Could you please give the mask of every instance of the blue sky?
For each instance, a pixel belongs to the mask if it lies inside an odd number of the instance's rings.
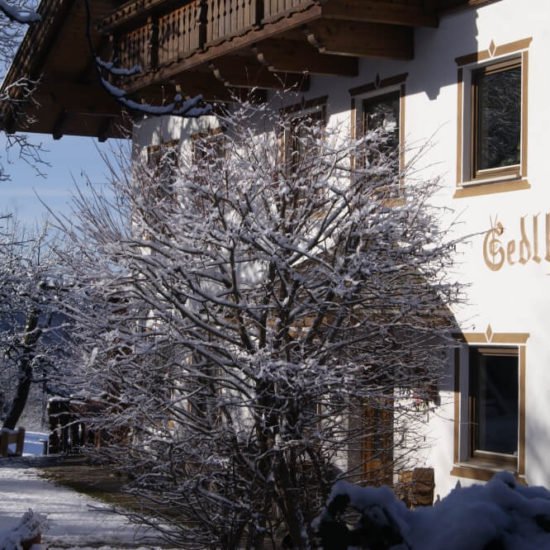
[[[41,222],[47,212],[46,208],[41,204],[40,199],[53,210],[69,215],[71,211],[71,198],[75,188],[75,183],[81,186],[86,186],[86,175],[93,186],[105,186],[108,180],[108,171],[99,151],[110,152],[112,145],[108,142],[101,144],[92,138],[86,138],[66,136],[57,141],[46,135],[31,136],[34,141],[42,144],[47,151],[41,157],[51,165],[40,167],[45,172],[46,178],[39,177],[31,167],[13,156],[12,162],[7,168],[11,176],[11,181],[0,183],[0,213],[14,213],[26,226]],[[0,147],[4,146],[4,136],[0,136]]]

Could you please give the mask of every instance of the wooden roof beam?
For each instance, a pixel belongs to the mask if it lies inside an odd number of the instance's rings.
[[[247,100],[259,103],[265,102],[267,98],[263,90],[256,89],[251,96],[251,89],[241,88],[231,88],[226,86],[212,75],[210,71],[204,72],[196,70],[196,71],[182,73],[170,80],[169,84],[173,91],[173,95],[179,93],[186,98],[195,96],[199,94],[203,96],[204,101],[208,103],[229,103],[240,100]],[[161,95],[159,87],[155,84],[137,94],[143,99],[157,105],[163,103],[163,99],[166,100],[166,93]]]
[[[308,78],[302,75],[270,72],[255,59],[237,56],[224,56],[209,63],[209,67],[216,78],[226,86],[240,88],[256,88],[281,90],[286,89],[294,89],[304,91],[309,86],[309,82]]]
[[[97,133],[98,140],[102,143],[106,141],[110,136],[114,134],[114,131],[112,127],[114,119],[109,117],[104,117],[100,122]]]
[[[82,113],[94,116],[108,116],[115,117],[120,115],[121,111],[121,107],[114,98],[113,98],[97,84],[80,84],[58,78],[52,78],[44,80],[40,83],[36,92],[35,98],[37,102],[47,108],[57,105],[63,108],[67,111],[75,114]]]
[[[174,92],[179,92],[185,97],[192,97],[200,94],[206,102],[231,102],[234,98],[234,92],[226,86],[211,73],[206,67],[203,71],[196,70],[183,72],[171,79],[170,82],[174,87]]]
[[[409,5],[377,0],[331,0],[322,5],[322,18],[330,19],[377,23],[415,27],[438,27],[438,17],[435,8],[428,1],[421,5]]]
[[[279,72],[341,76],[358,76],[358,59],[350,57],[346,58],[321,53],[305,41],[269,39],[257,44],[252,48],[259,62],[273,72]]]
[[[373,23],[362,23],[350,21],[324,20],[306,26],[304,31],[310,44],[316,47],[322,53],[329,53],[337,55],[364,57],[373,57],[406,60],[412,59],[414,55],[414,42],[413,29],[408,27]]]
[[[62,138],[64,134],[63,128],[67,119],[68,115],[67,111],[65,109],[61,109],[61,110],[57,116],[52,129],[52,136],[54,140],[58,140]]]

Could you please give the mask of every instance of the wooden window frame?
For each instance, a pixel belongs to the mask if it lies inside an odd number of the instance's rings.
[[[158,144],[154,145],[150,145],[146,147],[146,161],[147,165],[150,169],[154,169],[159,166],[160,162],[162,158],[163,151],[168,150],[176,150],[180,144],[179,140],[175,139]]]
[[[296,137],[293,130],[297,122],[308,118],[317,119],[320,123],[322,128],[325,128],[327,124],[327,104],[328,96],[322,96],[285,107],[281,111],[282,116],[286,118],[290,126],[280,137],[281,145],[281,151],[282,161],[285,166],[288,162],[290,170],[295,165],[292,161],[292,157],[296,151],[295,144]]]
[[[195,133],[190,136],[191,140],[192,150],[191,152],[193,165],[195,164],[204,157],[204,150],[201,150],[201,142],[205,144],[210,142],[214,144],[214,146],[219,145],[221,153],[218,158],[219,158],[220,162],[224,160],[226,155],[225,144],[225,135],[223,127],[217,127],[204,131]]]
[[[405,133],[406,81],[409,73],[402,73],[388,78],[380,79],[378,75],[374,81],[355,87],[349,90],[351,98],[351,131],[353,139],[359,139],[363,134],[364,107],[365,103],[371,100],[399,92],[399,171],[403,174],[405,167]],[[389,206],[403,203],[401,198],[388,199]],[[357,159],[352,157],[352,168],[356,166]],[[404,184],[404,178],[400,178],[400,192]]]
[[[472,181],[481,181],[499,179],[504,179],[512,177],[515,179],[521,178],[521,158],[520,163],[496,168],[484,169],[477,168],[479,160],[478,154],[480,139],[479,131],[480,119],[479,115],[481,107],[479,96],[479,82],[481,77],[487,76],[513,69],[522,68],[521,58],[515,57],[514,58],[499,62],[486,65],[472,71],[471,80],[471,114],[472,120],[470,134],[471,159],[470,176]],[[520,121],[520,157],[521,155],[521,128],[523,124],[523,120]],[[522,109],[521,107],[522,99],[520,96],[520,119]]]
[[[526,343],[529,337],[529,333],[494,333],[489,326],[486,333],[463,333],[455,336],[459,342],[454,353],[454,447],[452,476],[485,481],[489,480],[498,471],[504,469],[513,472],[520,482],[525,482],[525,470],[526,390]],[[473,419],[470,383],[470,348],[483,348],[487,354],[515,354],[518,359],[518,445],[517,456],[475,450],[472,425]]]
[[[146,149],[146,168],[152,178],[160,177],[166,168],[163,164],[163,155],[167,152],[173,154],[173,158],[168,159],[168,162],[172,163],[170,170],[170,181],[166,183],[166,188],[161,191],[159,186],[154,194],[158,200],[164,199],[170,196],[174,199],[172,187],[174,182],[180,162],[180,153],[179,149],[180,141],[176,139],[149,146]]]
[[[517,448],[515,454],[501,453],[482,450],[478,448],[479,428],[478,430],[479,422],[476,401],[479,389],[473,377],[473,371],[475,367],[479,368],[479,365],[474,365],[473,360],[473,352],[486,357],[512,357],[516,359],[516,373],[518,377],[518,400],[519,398],[519,350],[517,346],[469,346],[469,392],[468,397],[469,405],[468,409],[469,417],[469,461],[473,463],[495,465],[498,467],[517,470],[517,454],[519,450],[519,432],[517,435]],[[519,423],[519,407],[518,405],[517,415],[518,425]]]
[[[394,421],[395,410],[394,403],[395,399],[393,395],[379,396],[366,401],[363,406],[363,419],[373,432],[366,435],[362,440],[362,479],[371,486],[379,486],[384,485],[393,486],[394,459]]]
[[[530,185],[527,177],[528,157],[528,88],[529,48],[532,38],[497,46],[492,41],[488,49],[459,57],[456,61],[458,67],[457,78],[457,154],[456,187],[454,198],[463,198],[512,191],[529,189]],[[503,167],[476,171],[477,98],[476,77],[481,74],[487,74],[512,68],[521,66],[521,91],[520,164]]]

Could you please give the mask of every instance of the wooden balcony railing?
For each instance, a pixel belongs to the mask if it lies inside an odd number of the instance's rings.
[[[263,13],[264,18],[266,21],[274,19],[299,7],[300,5],[305,4],[304,0],[264,0]]]
[[[258,6],[259,2],[256,0],[206,0],[206,45],[225,40],[228,37],[236,36],[245,32],[260,22],[259,17]]]
[[[150,21],[144,25],[133,30],[126,32],[119,37],[117,56],[121,66],[128,68],[138,65],[143,68],[152,67],[151,46],[153,31],[153,26]]]
[[[163,65],[176,61],[187,55],[200,49],[204,41],[204,27],[201,23],[201,2],[191,2],[168,13],[158,18],[158,64]]]
[[[140,65],[144,72],[182,59],[260,27],[265,23],[287,15],[294,10],[305,9],[315,4],[315,0],[193,0],[166,13],[156,14],[153,10],[150,16],[136,28],[129,25],[126,18],[122,29],[117,29],[117,19],[110,16],[105,29],[114,34],[118,60],[122,66],[129,67]]]

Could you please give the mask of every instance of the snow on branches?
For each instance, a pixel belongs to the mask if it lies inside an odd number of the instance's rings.
[[[2,216],[0,220],[0,419],[4,428],[14,429],[25,409],[32,385],[40,382],[43,389],[51,389],[55,372],[58,368],[63,346],[61,339],[63,321],[59,313],[59,298],[64,289],[57,266],[50,249],[54,239],[47,226],[34,233],[25,232],[11,216]]]
[[[448,308],[460,299],[460,286],[445,279],[456,249],[429,198],[439,185],[406,168],[400,173],[386,136],[377,132],[357,141],[349,138],[343,129],[325,127],[309,116],[298,118],[268,106],[243,103],[226,114],[201,121],[212,126],[174,150],[160,148],[146,163],[124,168],[114,184],[117,208],[109,208],[104,197],[80,201],[79,226],[66,229],[79,251],[79,262],[71,266],[74,279],[81,281],[84,304],[73,317],[78,327],[74,362],[87,365],[85,388],[104,404],[95,426],[126,437],[104,449],[120,468],[132,473],[131,489],[142,501],[149,519],[169,539],[188,548],[257,546],[286,537],[297,547],[307,548],[312,535],[309,525],[336,479],[352,475],[376,484],[409,464],[412,450],[422,446],[424,437],[420,427],[433,403],[446,364],[448,331],[454,324]]]
[[[132,67],[118,67],[114,61],[108,62],[102,59],[96,54],[91,35],[91,28],[92,22],[91,15],[90,0],[84,0],[87,20],[86,31],[90,52],[94,60],[100,82],[103,88],[119,103],[132,114],[155,116],[169,115],[190,118],[195,118],[209,114],[212,109],[212,105],[204,104],[202,96],[198,95],[192,98],[184,99],[180,94],[176,94],[172,101],[161,105],[157,105],[143,101],[137,101],[129,97],[127,93],[119,83],[140,74],[142,70],[138,64]],[[117,79],[117,83],[112,82],[113,78]]]

